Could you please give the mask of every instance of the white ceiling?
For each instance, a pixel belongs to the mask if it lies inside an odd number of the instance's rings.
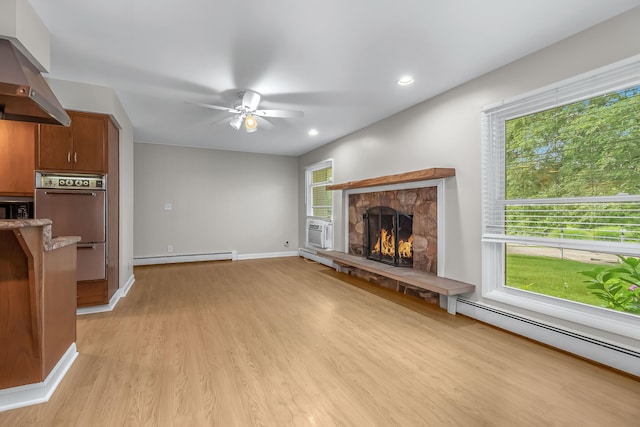
[[[76,0],[29,0],[52,34],[52,68],[48,77],[113,87],[134,125],[134,141],[297,156],[355,131],[625,11],[640,5],[640,0],[216,0],[118,0],[98,1]],[[234,130],[225,122],[209,124],[232,114],[193,106],[186,101],[233,106],[244,89],[250,89],[264,95],[260,108],[303,110],[304,118],[271,120],[275,128],[249,133]],[[414,85],[399,87],[395,81],[403,74],[414,75]],[[319,136],[307,135],[309,128],[318,128]]]

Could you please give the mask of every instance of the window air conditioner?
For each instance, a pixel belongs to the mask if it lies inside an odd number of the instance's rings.
[[[330,249],[332,246],[332,236],[333,232],[332,227],[332,223],[319,220],[309,220],[307,227],[307,245],[323,249]]]

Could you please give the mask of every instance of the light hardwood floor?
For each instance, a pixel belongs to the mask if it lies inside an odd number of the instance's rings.
[[[81,353],[49,403],[0,413],[0,426],[450,426],[637,426],[640,421],[640,381],[464,317],[447,315],[446,311],[335,272],[323,266],[295,258],[173,265],[135,268],[136,284],[113,312],[78,317],[78,348]]]

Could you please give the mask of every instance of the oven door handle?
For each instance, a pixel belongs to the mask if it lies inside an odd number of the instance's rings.
[[[44,193],[45,195],[54,194],[76,195],[81,195],[94,196],[94,197],[98,194],[95,192],[88,192],[80,190],[76,190],[74,191],[45,191]]]

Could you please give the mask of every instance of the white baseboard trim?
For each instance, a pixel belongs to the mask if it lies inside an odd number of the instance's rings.
[[[633,349],[613,342],[608,342],[596,337],[589,336],[579,332],[545,323],[511,312],[481,303],[458,298],[457,303],[457,312],[478,320],[518,334],[568,352],[640,377],[640,353],[637,349]]]
[[[66,374],[78,355],[76,344],[72,343],[44,381],[39,383],[26,385],[0,390],[0,412],[27,406],[43,403],[48,401]]]
[[[317,253],[315,250],[303,248],[299,248],[298,252],[298,256],[304,257],[304,258],[312,260],[327,266],[333,268],[333,261],[323,257],[317,255]]]
[[[122,297],[126,297],[133,286],[135,282],[135,278],[133,274],[129,277],[129,278],[125,284],[122,288]]]
[[[285,252],[274,252],[264,253],[246,254],[238,255],[237,258],[239,260],[262,259],[269,258],[274,258],[287,257],[298,256],[298,251],[287,251]]]
[[[234,261],[238,259],[237,251],[235,250],[222,252],[199,254],[190,254],[167,256],[136,257],[133,258],[133,266],[149,265],[193,262],[212,261],[223,260],[232,260]]]
[[[208,261],[229,260],[235,261],[242,260],[273,258],[299,256],[297,251],[259,253],[247,254],[238,254],[236,250],[233,251],[205,254],[177,255],[173,256],[151,257],[138,257],[133,259],[133,266],[179,263],[196,262]]]
[[[135,278],[133,273],[128,280],[124,287],[118,289],[114,294],[110,300],[108,304],[101,305],[88,307],[83,307],[77,308],[76,315],[82,315],[99,313],[112,311],[115,307],[121,298],[126,297],[126,296],[132,287],[135,282]]]
[[[122,289],[118,289],[114,294],[110,300],[108,304],[87,307],[83,307],[77,308],[76,313],[78,315],[83,315],[99,313],[112,311],[115,307],[120,299],[123,295]]]

